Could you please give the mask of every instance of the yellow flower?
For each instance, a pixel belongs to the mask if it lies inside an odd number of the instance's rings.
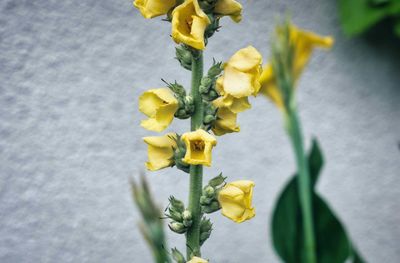
[[[255,213],[254,209],[251,204],[254,184],[254,182],[247,180],[240,180],[234,182],[228,183],[220,192],[218,198],[220,204],[222,209],[222,214],[232,220],[238,223],[248,220],[254,217]]]
[[[139,101],[139,110],[150,118],[141,122],[141,126],[148,130],[160,132],[161,131],[168,127],[168,125],[172,122],[175,113],[178,108],[178,100],[174,96],[171,91],[167,88],[160,88],[146,91],[140,96]]]
[[[261,73],[262,56],[254,47],[250,46],[242,49],[235,53],[224,66],[224,72],[222,76],[217,79],[216,88],[221,97],[217,99],[215,103],[220,106],[224,106],[230,109],[232,112],[237,113],[245,110],[251,107],[248,101],[248,96],[257,94],[260,88],[259,78]]]
[[[211,153],[212,149],[217,143],[216,139],[212,135],[201,129],[197,130],[192,132],[185,133],[180,137],[184,142],[186,146],[186,153],[183,159],[183,162],[194,165],[202,165],[211,166]]]
[[[203,11],[199,5],[197,0],[186,0],[184,3],[175,8],[172,14],[172,37],[176,43],[183,43],[197,49],[202,50],[205,48],[204,35],[206,28],[211,22],[207,15]]]
[[[176,140],[177,137],[175,133],[169,133],[163,136],[158,136],[144,137],[143,139],[146,144],[148,144],[148,160],[145,165],[148,170],[153,171],[172,166],[175,164],[173,159],[174,153],[174,149],[177,147]]]
[[[293,68],[292,72],[295,82],[298,80],[303,70],[307,64],[315,47],[318,47],[328,49],[332,47],[334,41],[332,37],[328,36],[327,37],[323,37],[311,32],[302,30],[293,25],[289,25],[290,35],[290,41],[294,48]],[[273,70],[272,65],[269,63],[263,67],[263,69],[260,80],[261,84],[260,92],[263,94],[268,96],[278,107],[278,108],[283,109],[283,100],[276,82],[276,79]]]
[[[176,0],[134,0],[133,4],[141,13],[147,19],[166,14],[168,13],[168,11],[176,5]]]
[[[193,257],[190,261],[187,261],[187,263],[208,263],[208,261],[203,259],[199,257],[195,257],[197,256]]]
[[[231,17],[233,21],[237,22],[237,23],[241,21],[242,17],[242,5],[236,1],[234,0],[218,0],[218,1],[215,6],[214,12],[219,15],[227,16]]]
[[[217,115],[217,119],[213,124],[212,130],[215,135],[219,136],[223,135],[227,133],[238,132],[240,131],[240,127],[236,124],[237,118],[237,113],[232,112],[229,108],[225,107],[220,107],[222,108],[218,108]]]

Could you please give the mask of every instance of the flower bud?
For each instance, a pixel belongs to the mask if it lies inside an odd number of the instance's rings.
[[[204,188],[203,192],[206,196],[210,198],[214,197],[215,191],[216,190],[212,187],[208,185]]]
[[[213,65],[208,71],[208,76],[212,78],[216,78],[219,74],[220,75],[223,69],[222,64],[222,62],[216,62],[214,61]]]
[[[181,222],[182,220],[182,214],[170,208],[169,210],[169,214],[167,216],[175,221]]]
[[[182,214],[182,218],[185,220],[191,220],[192,218],[191,212],[189,210],[185,210]]]
[[[210,87],[213,82],[213,79],[208,76],[206,76],[202,78],[201,81],[201,85],[205,86],[206,87]]]
[[[203,205],[209,205],[212,201],[213,200],[203,195],[200,197],[200,204]]]
[[[181,45],[177,47],[176,48],[176,58],[180,63],[182,67],[188,70],[191,70],[192,58],[192,54],[188,47],[185,46],[185,45]]]
[[[185,263],[186,261],[184,257],[180,251],[176,248],[173,248],[172,251],[172,257],[176,263]]]
[[[205,33],[205,37],[208,38],[209,38],[220,28],[219,23],[219,18],[214,16],[211,14],[208,15],[208,16],[211,22],[211,24],[206,28]]]
[[[216,120],[216,116],[212,115],[206,115],[204,118],[203,122],[206,124],[210,124],[214,121]]]
[[[170,207],[171,209],[180,213],[182,213],[184,210],[184,206],[183,202],[177,199],[173,196],[171,196],[169,197]]]
[[[168,88],[173,92],[178,99],[183,97],[186,96],[186,91],[184,87],[175,81],[175,83],[169,83],[164,80],[162,80],[163,82],[167,84]]]
[[[226,177],[223,176],[221,172],[220,174],[209,181],[208,185],[212,186],[213,187],[217,187],[221,185],[226,182],[225,181]]]
[[[218,201],[214,200],[215,201],[212,201],[209,205],[205,206],[202,207],[202,212],[209,214],[219,210],[220,209],[220,205]]]
[[[212,230],[212,224],[210,220],[211,219],[206,219],[204,216],[201,220],[200,225],[200,245],[201,245],[210,237]]]
[[[176,233],[181,234],[185,233],[187,229],[184,225],[183,223],[176,222],[172,222],[168,225],[171,230]]]

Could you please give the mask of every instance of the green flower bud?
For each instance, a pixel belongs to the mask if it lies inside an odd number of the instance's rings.
[[[185,210],[182,214],[182,218],[185,220],[191,220],[192,218],[191,212],[189,210]]]
[[[175,81],[174,83],[170,83],[162,79],[162,80],[173,93],[174,93],[178,100],[183,97],[186,96],[186,91],[184,87]]]
[[[213,82],[213,79],[208,76],[206,76],[202,78],[201,81],[201,85],[205,86],[206,87],[210,87]]]
[[[181,46],[176,47],[176,58],[180,63],[182,67],[188,70],[191,70],[192,56],[192,54],[190,50],[187,46],[183,45],[179,45]]]
[[[199,88],[199,90],[200,94],[204,95],[208,93],[209,92],[209,88],[211,87],[207,86],[200,85]]]
[[[208,16],[211,22],[211,24],[206,28],[205,33],[205,37],[208,38],[209,38],[220,28],[219,23],[219,18],[214,16],[210,14]]]
[[[212,224],[209,219],[207,219],[204,217],[203,217],[200,223],[200,245],[201,245],[210,237],[212,230]]]
[[[183,223],[176,222],[172,222],[168,225],[171,230],[176,233],[181,234],[185,233],[187,229],[184,225]]]
[[[216,116],[214,115],[206,115],[204,118],[203,122],[206,124],[210,124],[216,120]]]
[[[208,185],[208,186],[205,187],[203,191],[204,195],[210,198],[213,198],[215,194],[215,189],[212,187]]]
[[[169,210],[169,214],[167,216],[175,221],[181,222],[183,220],[182,215],[182,214],[178,212],[173,209],[170,208]]]
[[[216,78],[219,74],[220,75],[223,70],[222,66],[222,62],[216,62],[215,59],[213,65],[208,71],[208,76],[212,78]]]
[[[214,100],[219,97],[218,93],[213,89],[211,89],[208,94],[209,100],[210,101]]]
[[[170,207],[171,209],[180,213],[183,213],[184,209],[184,205],[183,202],[177,199],[173,196],[171,196],[169,197]]]
[[[176,263],[185,263],[186,261],[186,260],[183,255],[178,249],[174,248],[172,250],[172,257]]]
[[[219,175],[211,179],[208,184],[209,185],[215,188],[225,183],[226,176],[225,178],[222,174],[221,172]]]
[[[220,205],[218,201],[214,200],[215,201],[212,201],[209,205],[205,206],[202,207],[202,212],[209,214],[219,210],[220,209]]]
[[[203,205],[209,205],[212,201],[213,200],[203,195],[200,197],[200,204]]]

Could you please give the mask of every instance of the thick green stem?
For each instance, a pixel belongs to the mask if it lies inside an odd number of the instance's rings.
[[[192,215],[192,225],[188,230],[186,236],[187,254],[188,260],[192,254],[199,256],[201,255],[200,250],[200,225],[201,215],[200,198],[202,190],[202,165],[190,165],[190,176],[189,199],[189,210]],[[199,91],[200,82],[203,74],[203,59],[201,51],[198,51],[198,54],[193,55],[192,62],[192,81],[191,94],[193,97],[195,107],[195,111],[191,119],[191,130],[193,131],[199,128],[203,123],[203,104],[201,95]]]
[[[316,251],[314,230],[312,200],[312,192],[309,169],[307,159],[304,150],[302,133],[296,110],[290,107],[287,114],[288,130],[295,153],[298,170],[298,189],[301,208],[303,221],[304,245],[306,261],[308,263],[316,263]]]

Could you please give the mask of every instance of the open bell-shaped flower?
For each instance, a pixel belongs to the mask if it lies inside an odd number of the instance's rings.
[[[148,19],[151,18],[162,15],[167,14],[171,8],[173,8],[176,4],[176,0],[134,0],[133,5],[140,11],[143,16],[144,17]]]
[[[252,198],[253,192],[254,182],[247,180],[240,180],[226,184],[219,193],[218,200],[221,206],[222,214],[232,220],[238,223],[251,219],[255,216],[255,212],[252,206]]]
[[[180,137],[184,142],[186,146],[186,153],[183,159],[184,163],[195,165],[202,165],[211,166],[212,154],[212,149],[217,143],[216,139],[213,136],[202,129],[197,130],[192,132],[185,133]]]
[[[211,22],[207,15],[204,12],[198,4],[198,0],[186,0],[184,3],[175,8],[172,14],[172,37],[176,43],[183,43],[196,49],[201,50],[205,49],[204,34],[207,27]]]
[[[224,72],[222,76],[217,79],[216,85],[216,89],[221,96],[215,102],[219,107],[224,106],[229,108],[232,112],[237,113],[245,110],[251,107],[248,101],[248,96],[257,94],[260,88],[259,77],[260,79],[262,58],[261,54],[251,45],[236,52],[224,66]]]
[[[139,101],[139,110],[150,118],[141,122],[141,126],[148,130],[160,132],[167,128],[172,121],[175,113],[179,107],[178,100],[174,96],[170,89],[166,88],[161,88],[157,89],[152,89],[145,92],[140,96]]]
[[[158,136],[144,137],[143,139],[146,144],[148,144],[148,160],[145,165],[147,169],[152,171],[159,170],[164,168],[169,167],[174,165],[174,150],[177,146],[176,140],[177,136],[175,133],[169,133],[163,136]]]

